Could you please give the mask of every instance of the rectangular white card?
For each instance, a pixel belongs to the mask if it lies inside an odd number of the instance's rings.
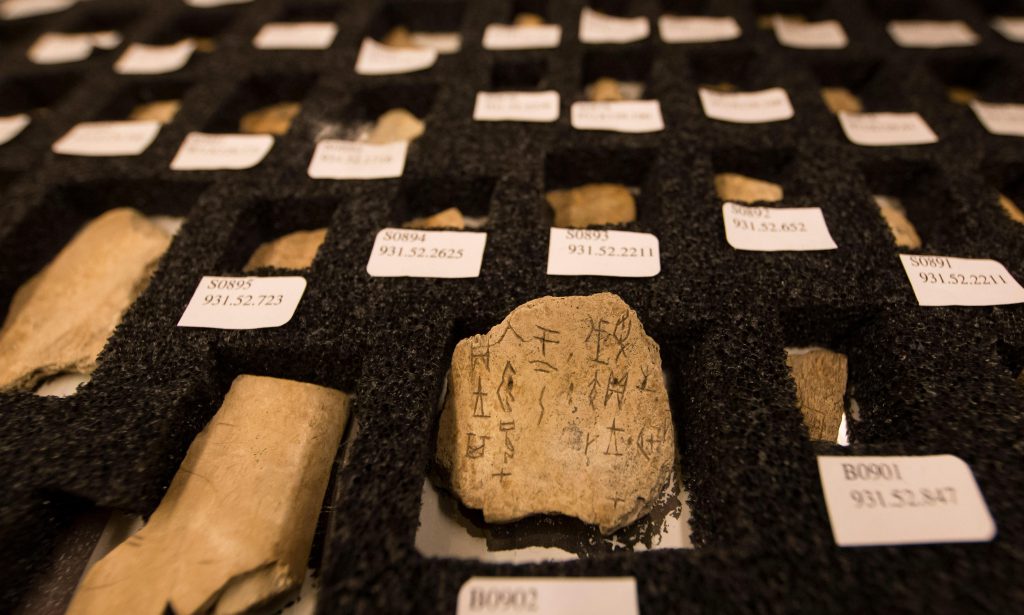
[[[402,177],[409,144],[406,140],[380,144],[340,140],[328,139],[318,142],[307,171],[309,177],[315,179],[352,180],[364,180]]]
[[[598,130],[636,134],[663,131],[665,127],[659,100],[599,101],[576,101],[571,106],[571,125],[578,130]]]
[[[1016,16],[1000,16],[992,20],[991,27],[998,32],[1005,38],[1011,42],[1024,43],[1024,17]]]
[[[562,30],[560,25],[554,24],[543,24],[523,26],[498,23],[491,23],[485,28],[482,40],[483,48],[489,50],[507,50],[548,49],[557,48],[561,42]]]
[[[430,68],[437,62],[438,54],[437,50],[426,48],[402,48],[385,45],[371,38],[367,37],[362,41],[355,66],[355,73],[367,76],[401,74],[415,72]]]
[[[923,306],[986,306],[1024,303],[1024,289],[1002,264],[995,260],[923,255],[909,255],[901,254],[900,258],[919,304]]]
[[[661,39],[667,44],[685,44],[719,42],[738,39],[742,34],[742,29],[734,17],[663,15],[659,17],[658,24]]]
[[[540,615],[639,615],[636,580],[632,577],[570,577],[559,578],[537,577],[472,577],[461,586],[457,600],[456,615],[492,615],[496,614],[517,615],[521,614]]]
[[[887,24],[886,29],[890,36],[897,45],[906,48],[922,48],[931,49],[949,47],[964,47],[977,45],[980,39],[978,35],[962,20],[893,20]]]
[[[31,117],[25,113],[15,114],[15,115],[0,117],[0,146],[9,142],[19,135],[31,122]]]
[[[817,460],[823,492],[834,538],[837,546],[848,547],[975,542],[989,542],[996,536],[996,526],[969,466],[953,454],[924,456],[819,456]]]
[[[87,59],[97,46],[96,42],[110,42],[103,39],[96,39],[93,33],[72,33],[48,32],[39,36],[30,47],[27,52],[27,58],[32,62],[39,65],[50,65],[77,62]]]
[[[876,113],[858,113],[839,111],[838,118],[841,126],[848,139],[856,145],[871,147],[917,145],[938,143],[938,137],[920,114],[916,112],[894,113],[890,112]]]
[[[617,17],[601,13],[585,6],[581,11],[579,22],[579,40],[586,44],[622,44],[635,42],[648,38],[650,33],[650,23],[646,17]]]
[[[152,120],[130,120],[126,121],[110,121],[82,122],[76,125],[52,145],[52,152],[63,155],[97,157],[136,156],[144,152],[156,138],[162,126],[160,122]]]
[[[251,42],[255,48],[263,50],[323,50],[329,48],[335,40],[338,30],[337,24],[329,21],[322,22],[273,22],[264,24]]]
[[[186,65],[196,49],[195,41],[186,38],[174,44],[168,45],[151,45],[140,43],[131,43],[114,64],[113,68],[116,73],[124,75],[150,75],[171,73],[181,69]]]
[[[550,231],[547,270],[547,275],[570,276],[642,277],[655,277],[661,271],[659,239],[654,235],[647,233],[607,230],[575,229],[551,227]]]
[[[56,13],[69,9],[76,4],[78,0],[7,0],[0,3],[0,19],[7,20],[16,20]]]
[[[442,55],[453,54],[461,51],[462,40],[460,32],[424,32],[411,32],[409,36],[410,43],[416,47],[420,48],[431,49]]]
[[[783,121],[793,118],[794,110],[786,90],[780,86],[759,91],[747,92],[722,92],[705,88],[699,88],[699,95],[705,115],[709,118],[721,121],[747,124]]]
[[[373,277],[463,278],[479,278],[487,235],[483,232],[451,231],[435,231],[392,228],[385,228],[378,232],[367,266],[367,273]]]
[[[980,122],[987,130],[994,135],[1024,137],[1024,104],[1014,103],[991,103],[975,100],[969,104]]]
[[[291,320],[306,288],[306,278],[299,276],[256,277],[230,277],[204,276],[197,287],[177,326],[237,330],[279,327]]]
[[[799,49],[842,49],[848,46],[848,39],[842,24],[835,19],[812,22],[798,21],[777,15],[772,18],[773,28],[778,42],[784,46]]]
[[[267,134],[215,134],[196,132],[190,132],[183,141],[170,165],[171,169],[177,171],[204,170],[242,170],[251,168],[259,164],[271,150],[274,144],[274,136]]]
[[[517,122],[550,123],[558,120],[560,113],[560,97],[558,92],[554,90],[537,92],[477,92],[472,119],[476,121],[510,121]]]
[[[776,208],[749,206],[726,202],[722,207],[726,238],[729,245],[738,250],[771,252],[776,251],[807,251],[834,250],[838,247],[831,236],[821,209],[816,207]]]

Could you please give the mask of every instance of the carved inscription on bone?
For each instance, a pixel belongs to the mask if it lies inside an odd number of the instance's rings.
[[[564,514],[598,526],[607,535],[647,514],[669,480],[675,456],[675,436],[657,343],[647,336],[635,312],[615,294],[603,293],[590,296],[546,297],[521,305],[487,333],[462,340],[455,349],[439,431],[436,458],[449,488],[470,508],[481,509],[487,522],[507,523],[535,514]]]

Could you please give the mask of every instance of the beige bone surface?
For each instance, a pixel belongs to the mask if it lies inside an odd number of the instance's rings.
[[[824,87],[820,89],[821,97],[826,105],[833,114],[837,114],[841,112],[859,113],[863,111],[863,105],[860,99],[848,89],[844,87]]]
[[[752,202],[761,201],[770,201],[775,202],[783,200],[783,190],[781,186],[775,183],[735,173],[728,172],[716,174],[714,179],[715,189],[719,198],[726,201]]]
[[[837,440],[844,411],[844,400],[847,384],[847,359],[845,355],[820,348],[802,350],[787,349],[787,363],[796,386],[798,406],[812,440],[833,442]]]
[[[543,17],[537,14],[528,12],[521,12],[516,15],[513,21],[513,24],[519,26],[536,26],[543,25],[545,22]]]
[[[446,228],[453,228],[461,230],[465,228],[465,219],[462,213],[458,208],[451,207],[429,216],[414,218],[403,224],[403,228],[419,229]]]
[[[506,523],[536,514],[565,514],[598,526],[605,535],[646,515],[669,481],[675,457],[675,436],[658,344],[647,336],[636,313],[616,295],[603,293],[591,296],[543,297],[519,306],[489,332],[461,340],[454,351],[445,404],[440,421],[436,459],[446,476],[447,485],[467,507],[481,510],[487,522]]]
[[[159,100],[141,104],[135,107],[132,111],[128,119],[133,120],[154,120],[164,124],[170,124],[181,108],[181,100],[170,99],[168,100]]]
[[[1012,220],[1017,223],[1024,224],[1024,212],[1009,198],[1003,194],[999,194],[999,203],[1005,214]]]
[[[14,295],[0,334],[0,390],[31,389],[42,379],[67,371],[89,374],[95,369],[97,357],[124,313],[144,288],[157,262],[170,244],[170,237],[133,208],[116,208],[106,212],[84,226],[47,266],[21,286]]]
[[[301,104],[297,102],[279,102],[244,114],[239,123],[240,132],[250,134],[271,134],[281,136],[285,135],[289,130],[292,122],[301,110]]]
[[[425,130],[425,123],[410,112],[403,108],[395,108],[386,112],[379,117],[367,138],[367,142],[379,144],[401,141],[411,141],[422,135]]]
[[[914,226],[909,219],[899,198],[885,195],[875,195],[874,199],[882,216],[889,228],[895,242],[898,246],[913,249],[921,248],[922,242]]]
[[[248,271],[261,267],[271,267],[283,269],[302,269],[310,267],[316,255],[326,236],[327,228],[293,232],[262,244],[253,252],[243,270]]]
[[[570,189],[551,190],[546,194],[546,198],[554,213],[554,226],[566,228],[582,228],[592,225],[616,224],[636,221],[637,212],[635,199],[629,189],[624,185],[608,183],[592,183]]]
[[[304,577],[314,533],[335,455],[348,417],[348,394],[309,383],[243,374],[235,379],[219,410],[193,442],[160,505],[140,531],[109,553],[87,572],[70,605],[69,615],[109,614],[162,615],[168,606],[178,615],[201,613],[240,613],[297,588]]]

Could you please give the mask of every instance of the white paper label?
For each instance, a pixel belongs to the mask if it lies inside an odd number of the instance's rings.
[[[477,278],[480,274],[487,234],[483,232],[449,231],[434,231],[392,228],[385,228],[378,232],[367,266],[367,273],[373,277],[461,278]]]
[[[300,276],[256,277],[227,277],[203,276],[178,323],[178,327],[193,327],[237,330],[279,327],[290,321],[304,293],[307,283],[305,278]]]
[[[203,170],[242,170],[252,168],[261,162],[274,146],[274,136],[267,134],[215,134],[191,132],[185,138],[171,163],[170,168],[176,171]]]
[[[70,33],[50,32],[42,34],[32,45],[27,52],[28,59],[35,64],[44,65],[61,64],[82,61],[89,57],[95,48],[110,49],[118,46],[122,39],[120,33],[109,31],[103,32],[79,33]]]
[[[659,101],[655,100],[601,101],[578,101],[571,105],[571,125],[578,130],[599,130],[626,133],[646,133],[662,131],[665,127]]]
[[[6,0],[0,4],[0,19],[7,20],[15,20],[56,13],[69,9],[76,4],[78,0]]]
[[[932,144],[938,142],[938,137],[923,118],[917,112],[895,113],[856,113],[841,111],[838,115],[839,122],[848,139],[856,145],[873,147]]]
[[[528,614],[533,615],[639,615],[639,607],[635,577],[580,577],[576,578],[524,577],[472,577],[460,587],[457,602],[456,615]]]
[[[974,111],[980,122],[989,132],[996,135],[1024,137],[1024,104],[1012,103],[991,103],[975,100],[970,102],[970,107]]]
[[[382,144],[329,139],[318,142],[307,171],[310,178],[317,179],[348,180],[364,180],[402,177],[409,144],[406,140]]]
[[[264,24],[252,41],[254,47],[263,50],[323,50],[329,48],[333,43],[337,35],[338,27],[334,22],[276,22]]]
[[[996,537],[996,526],[969,466],[953,454],[926,456],[818,456],[817,461],[827,510],[836,544],[845,547],[975,542],[988,542]]]
[[[779,43],[784,46],[800,49],[842,49],[848,46],[848,39],[842,24],[837,20],[827,20],[815,22],[802,22],[780,16],[775,16],[772,21],[775,34]]]
[[[1024,303],[1024,289],[1002,264],[995,260],[960,258],[942,256],[910,255],[901,254],[900,258],[919,304],[923,306],[986,306]]]
[[[116,73],[124,75],[146,75],[170,73],[181,69],[187,64],[196,48],[195,42],[191,39],[184,39],[172,45],[151,45],[139,43],[132,43],[114,64],[113,68]]]
[[[410,43],[416,47],[421,48],[431,49],[442,55],[453,54],[458,52],[461,48],[461,34],[457,32],[411,32],[409,36]]]
[[[650,24],[646,17],[638,17],[626,18],[607,15],[596,11],[588,7],[584,7],[581,12],[579,22],[579,40],[586,44],[623,44],[643,40],[649,37],[650,31]]]
[[[550,232],[547,271],[547,275],[570,276],[655,277],[661,271],[659,239],[654,235],[647,233],[607,230],[573,229],[551,227]]]
[[[658,23],[661,40],[669,44],[704,43],[734,40],[742,36],[742,29],[734,17],[687,16],[663,15],[659,18]]]
[[[726,238],[729,245],[738,250],[771,252],[776,251],[806,251],[835,250],[837,246],[830,234],[821,209],[817,207],[776,208],[749,206],[726,202],[722,207]]]
[[[1009,41],[1020,43],[1024,43],[1024,17],[1016,17],[1002,16],[994,19],[991,23],[991,27],[998,32]]]
[[[554,24],[541,24],[529,26],[510,25],[497,23],[491,23],[485,29],[482,41],[483,49],[492,50],[506,50],[547,49],[556,48],[560,45],[562,32],[561,26]]]
[[[9,142],[19,135],[30,123],[31,119],[28,114],[23,113],[15,115],[0,117],[0,146]]]
[[[551,90],[538,92],[477,92],[473,115],[474,121],[509,121],[543,123],[556,122],[560,114],[560,99],[558,91]]]
[[[428,69],[436,63],[438,56],[438,51],[427,48],[402,48],[385,45],[368,37],[363,39],[356,62],[355,69],[356,74],[371,76],[409,73]]]
[[[699,88],[699,96],[706,116],[712,119],[729,122],[746,124],[775,122],[787,120],[793,117],[794,111],[787,93],[781,86],[752,92],[722,92],[705,88]]]
[[[975,46],[979,41],[979,37],[966,23],[960,20],[895,20],[889,22],[886,27],[890,36],[897,45],[906,48],[934,48]]]
[[[197,8],[212,8],[216,7],[251,3],[254,0],[184,0],[187,5]]]
[[[97,157],[136,156],[144,152],[156,138],[162,126],[160,122],[153,120],[129,121],[110,121],[82,122],[76,125],[52,145],[52,152],[64,155]]]

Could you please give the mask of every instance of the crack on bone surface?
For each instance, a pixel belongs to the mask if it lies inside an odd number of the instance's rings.
[[[241,613],[296,592],[306,575],[307,563],[330,474],[349,413],[349,396],[341,391],[317,385],[262,376],[240,375],[234,380],[219,410],[191,445],[163,500],[142,529],[97,562],[85,575],[68,610],[69,615],[128,613],[139,615],[163,615],[168,608],[179,615]]]
[[[594,225],[620,224],[634,222],[637,218],[637,207],[633,189],[621,184],[607,183],[592,183],[569,189],[552,190],[546,193],[546,199],[554,214],[554,226],[564,228],[583,228]]]
[[[270,134],[281,136],[287,134],[293,121],[301,110],[301,104],[297,102],[285,101],[266,106],[247,113],[240,118],[239,127],[240,132],[248,134]]]
[[[910,249],[919,249],[922,245],[922,241],[913,224],[909,219],[900,199],[894,196],[882,195],[874,195],[874,199],[879,211],[889,228],[896,245]]]
[[[779,184],[737,173],[726,172],[716,174],[714,180],[715,189],[719,198],[726,201],[752,202],[763,201],[777,202],[782,200],[784,195],[783,189]]]
[[[271,267],[283,269],[304,269],[310,267],[320,247],[324,242],[327,231],[326,227],[312,230],[295,231],[268,242],[261,244],[251,255],[243,270],[247,272],[260,267]]]
[[[657,343],[646,334],[636,313],[616,295],[603,293],[589,296],[545,297],[520,305],[488,332],[459,341],[453,355],[447,396],[440,420],[436,456],[442,483],[469,508],[480,510],[487,523],[509,523],[534,515],[567,515],[599,527],[602,534],[609,534],[647,515],[669,481],[675,457],[675,433]]]
[[[809,348],[787,348],[787,363],[796,386],[797,402],[812,441],[836,442],[844,412],[844,402],[847,385],[847,356],[819,347]]]

